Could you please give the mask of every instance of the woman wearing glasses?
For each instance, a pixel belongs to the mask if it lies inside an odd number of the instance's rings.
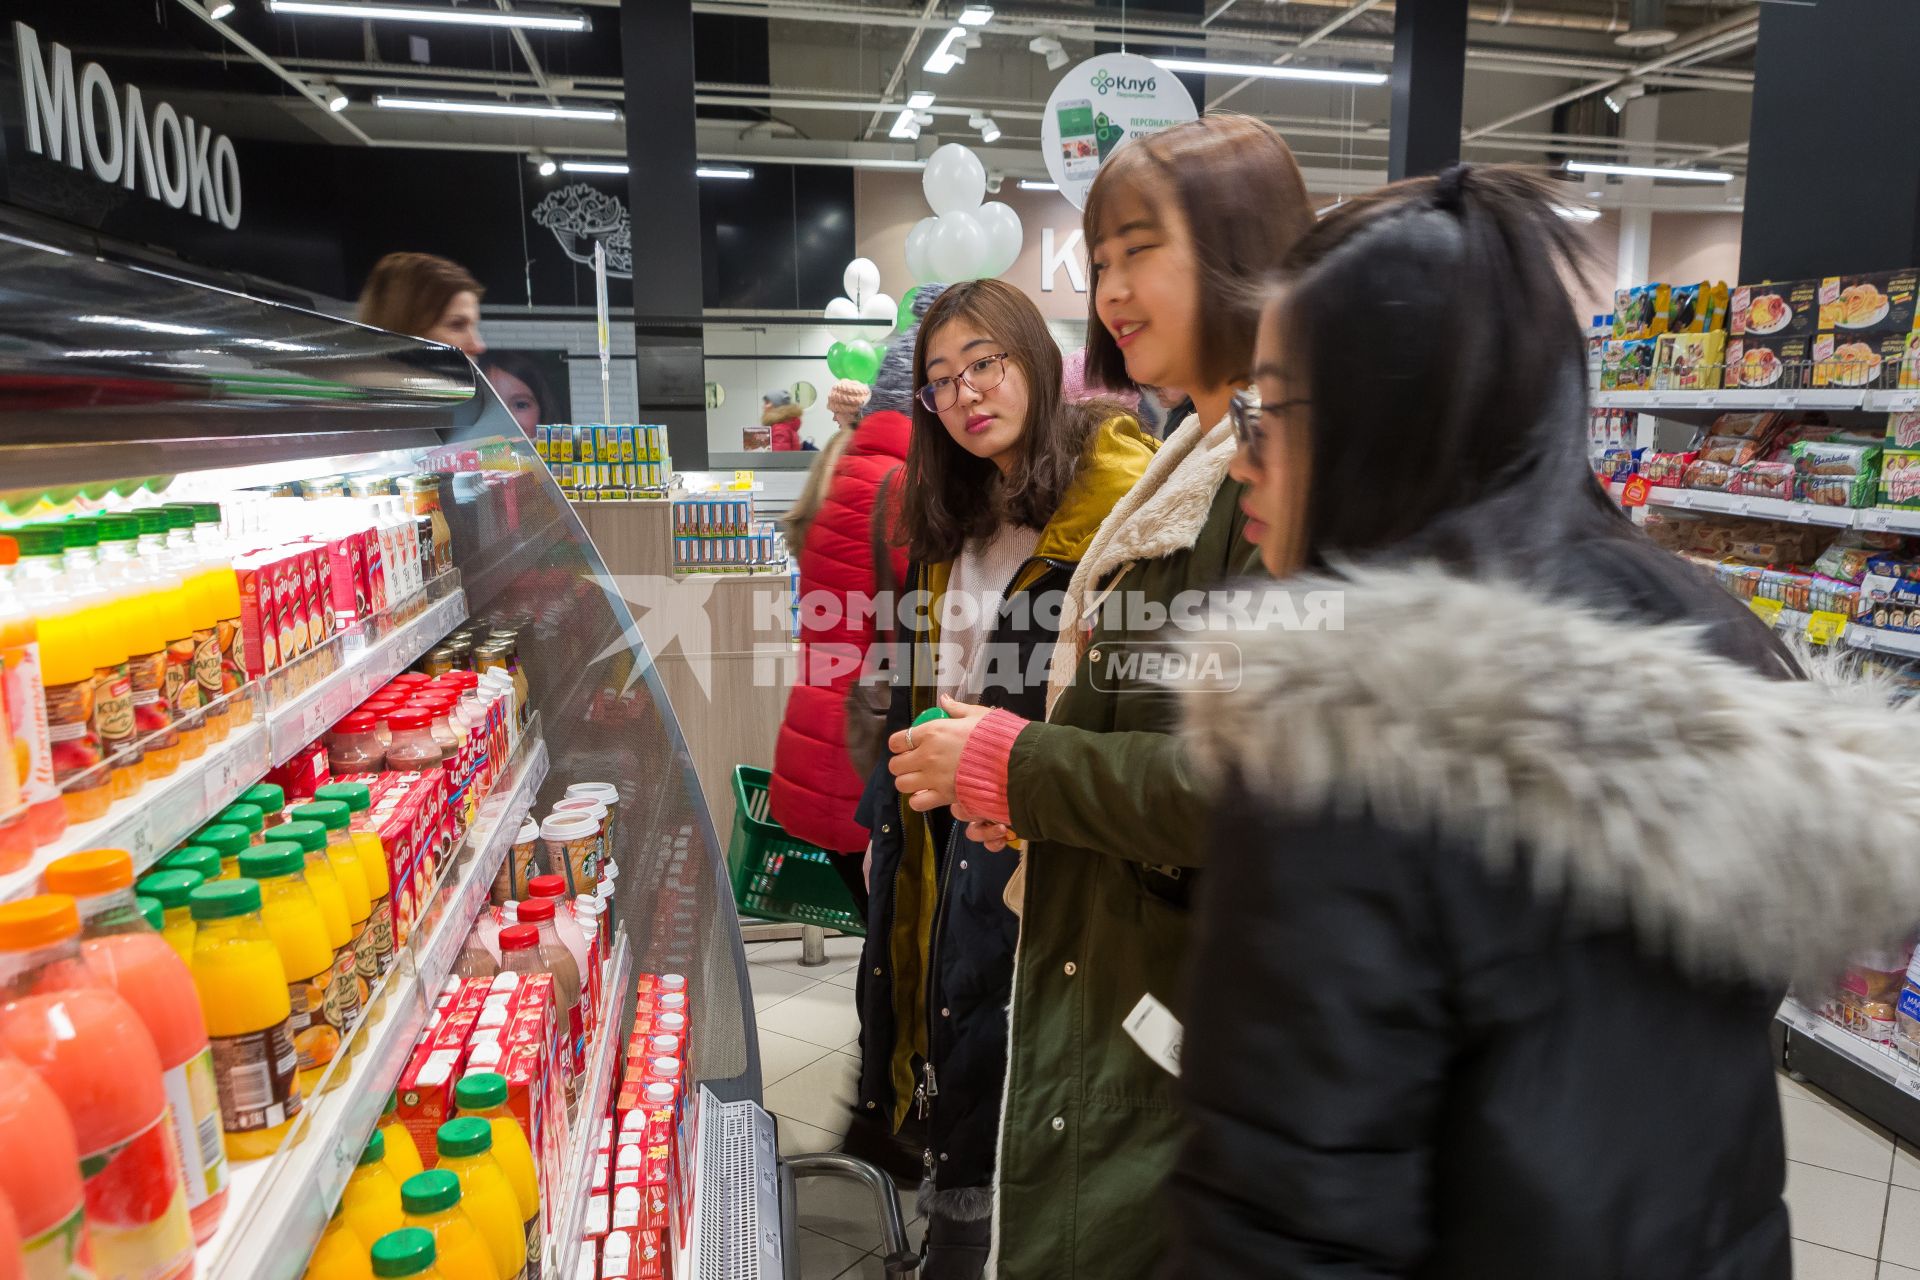
[[[1181,620],[1204,616],[1203,595],[1252,561],[1242,487],[1225,474],[1236,445],[1228,408],[1249,377],[1257,310],[1245,286],[1271,274],[1314,220],[1301,175],[1288,146],[1267,126],[1244,116],[1214,115],[1123,144],[1094,181],[1084,215],[1092,269],[1087,371],[1094,382],[1161,387],[1195,407],[1168,437],[1142,481],[1115,509],[1080,559],[1065,596],[1058,660],[1044,717],[964,709],[956,719],[915,730],[917,750],[894,756],[893,768],[913,807],[957,801],[988,849],[999,847],[1010,828],[1025,840],[1024,890],[995,1205],[997,1274],[1007,1280],[1084,1276],[1120,1280],[1152,1273],[1168,1220],[1155,1197],[1181,1137],[1175,1082],[1165,1037],[1143,1048],[1125,1029],[1130,1016],[1164,1007],[1163,1028],[1186,1016],[1183,979],[1195,872],[1208,861],[1208,805],[1175,735],[1178,709],[1145,656],[1179,634]]]
[[[1061,353],[1031,300],[998,279],[954,284],[922,320],[914,361],[920,384],[895,528],[913,564],[907,582],[913,615],[904,619],[890,724],[896,749],[914,734],[910,721],[943,699],[1034,718],[1042,713],[1061,592],[1107,513],[1146,471],[1156,445],[1117,404],[1063,400]],[[929,1220],[924,1277],[978,1277],[986,1259],[993,1157],[1005,1065],[1006,1021],[1017,922],[1003,900],[1018,854],[972,842],[947,806],[910,807],[879,769],[861,811],[874,839],[868,940],[860,977],[863,1020],[861,1107],[897,1126],[910,1111],[925,1117],[929,1137],[921,1199]]]

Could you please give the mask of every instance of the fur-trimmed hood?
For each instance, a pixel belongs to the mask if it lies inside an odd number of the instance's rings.
[[[773,426],[783,422],[802,419],[804,412],[803,408],[795,403],[789,402],[784,404],[767,406],[762,409],[760,419],[762,426]]]
[[[1342,578],[1286,582],[1297,607],[1311,590],[1339,592],[1341,629],[1237,631],[1243,677],[1234,690],[1189,692],[1186,735],[1198,765],[1216,778],[1231,771],[1268,803],[1305,817],[1332,809],[1411,834],[1437,833],[1441,847],[1473,851],[1495,870],[1521,864],[1538,895],[1564,898],[1591,925],[1628,925],[1644,945],[1699,976],[1776,983],[1830,979],[1857,953],[1910,935],[1920,909],[1920,719],[1894,708],[1870,682],[1833,678],[1842,657],[1808,665],[1818,679],[1775,680],[1708,650],[1701,626],[1628,622],[1515,585],[1468,580],[1426,568],[1354,570]]]

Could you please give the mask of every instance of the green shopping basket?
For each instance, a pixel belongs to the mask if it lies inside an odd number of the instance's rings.
[[[744,915],[770,921],[816,925],[863,937],[866,929],[845,884],[829,860],[840,856],[789,836],[770,816],[768,796],[770,773],[765,769],[743,765],[735,767],[733,782],[736,806],[728,852],[728,866],[738,909]]]

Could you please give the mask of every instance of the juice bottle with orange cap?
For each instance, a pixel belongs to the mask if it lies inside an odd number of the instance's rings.
[[[347,804],[337,800],[317,800],[295,807],[291,812],[296,821],[318,822],[326,831],[326,856],[340,884],[347,908],[362,1003],[377,983],[381,972],[379,949],[371,928],[372,895],[350,828],[351,814]]]
[[[508,1107],[508,1083],[505,1077],[492,1071],[472,1071],[463,1076],[455,1088],[456,1105],[462,1116],[483,1120],[489,1125],[492,1137],[491,1153],[513,1191],[528,1248],[528,1264],[535,1267],[543,1238],[537,1167],[529,1141],[519,1121]]]
[[[329,1018],[344,1038],[364,1007],[364,993],[360,987],[347,902],[343,887],[327,855],[327,830],[321,823],[296,819],[274,829],[277,840],[298,843],[304,852],[306,881],[320,909],[335,954],[332,985],[327,1004]]]
[[[139,913],[135,903],[131,857],[123,850],[92,850],[50,862],[43,876],[48,891],[74,897],[82,924],[82,954],[92,971],[116,990],[140,1016],[159,1051],[173,1134],[183,1171],[189,1211],[196,1240],[204,1243],[215,1232],[226,1203],[227,1172],[220,1135],[220,1109],[204,1020],[188,966]]]
[[[369,927],[379,959],[379,972],[385,974],[392,966],[397,951],[392,916],[390,871],[385,847],[371,820],[371,797],[369,787],[363,783],[341,782],[322,785],[315,792],[316,800],[344,802],[350,813],[349,831],[361,870],[366,880],[371,900]]]
[[[203,883],[205,878],[196,871],[163,868],[145,875],[136,884],[137,891],[158,902],[162,912],[161,935],[185,964],[191,965],[193,941],[195,933],[189,902],[192,889]]]
[[[374,1245],[370,1257],[372,1274],[380,1280],[441,1280],[449,1275],[439,1265],[437,1242],[433,1233],[418,1227],[406,1227],[383,1238]]]
[[[4,714],[27,814],[28,835],[36,848],[51,843],[64,832],[68,819],[56,785],[41,672],[38,623],[21,601],[13,583],[13,568],[19,557],[18,543],[12,536],[0,535],[0,716]]]
[[[286,973],[261,916],[261,886],[250,879],[206,883],[194,889],[190,901],[196,925],[193,974],[212,1040],[226,1151],[231,1160],[269,1156],[286,1136],[301,1108],[297,1052],[292,1041]]]
[[[27,1280],[66,1280],[85,1272],[85,1202],[74,1128],[58,1096],[32,1069],[9,1055],[0,1053],[0,1149],[26,1158],[0,1160],[0,1197],[10,1205],[22,1239],[20,1248]]]
[[[323,917],[304,876],[304,853],[296,843],[277,841],[249,848],[238,857],[239,875],[259,882],[262,901],[262,919],[276,948],[289,981],[290,1030],[299,1058],[300,1085],[303,1095],[312,1096],[325,1069],[338,1052],[342,1037],[327,1015],[326,1003],[332,980],[334,956]]]
[[[417,1144],[410,1131],[397,1117],[397,1091],[391,1091],[382,1114],[380,1131],[384,1138],[385,1164],[397,1181],[402,1183],[411,1176],[424,1170]]]
[[[55,526],[31,525],[13,530],[19,557],[13,579],[22,608],[34,617],[38,636],[40,673],[55,784],[70,822],[88,821],[103,816],[113,800],[103,746],[94,722],[94,639],[90,616],[82,601],[69,590],[63,553],[65,535]]]
[[[461,1183],[462,1201],[477,1224],[503,1280],[514,1280],[524,1277],[527,1261],[527,1240],[520,1216],[517,1197],[492,1151],[492,1128],[483,1118],[461,1117],[442,1123],[437,1132],[438,1168],[454,1173]]]
[[[337,1206],[333,1216],[310,1257],[305,1274],[306,1280],[371,1280],[372,1274],[368,1245],[348,1227],[342,1209]]]
[[[170,775],[183,757],[166,694],[167,642],[157,595],[163,584],[156,580],[149,565],[138,555],[139,519],[128,512],[95,516],[92,521],[98,535],[99,570],[102,578],[122,592],[121,624],[126,630],[134,730],[144,749],[148,777]]]
[[[194,1245],[179,1157],[172,1133],[160,1058],[151,1036],[128,1001],[97,978],[80,954],[80,919],[72,897],[49,894],[0,905],[0,1046],[34,1069],[64,1105],[75,1132],[86,1201],[87,1228],[94,1274],[104,1280],[178,1280],[193,1272]]]
[[[431,1232],[437,1257],[437,1267],[447,1280],[502,1280],[492,1255],[473,1218],[461,1201],[461,1185],[455,1174],[445,1169],[432,1169],[407,1179],[401,1186],[405,1224]]]
[[[341,1208],[348,1228],[363,1241],[363,1248],[370,1248],[376,1240],[404,1226],[400,1184],[386,1164],[386,1142],[383,1134],[376,1130],[358,1158],[356,1167],[342,1195]]]

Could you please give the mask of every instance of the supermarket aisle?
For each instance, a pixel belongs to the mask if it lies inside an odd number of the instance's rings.
[[[747,946],[761,1056],[765,1107],[778,1117],[782,1154],[833,1151],[845,1132],[856,1087],[858,1026],[853,994],[860,939],[829,938],[826,965],[807,969],[799,964],[801,945],[797,940]],[[837,1277],[883,1277],[880,1230],[870,1193],[852,1183],[831,1179],[807,1179],[797,1184],[801,1213],[798,1234],[802,1280],[833,1280]],[[917,1245],[922,1232],[910,1191],[901,1193],[901,1210]]]
[[[1920,1150],[1899,1140],[1831,1098],[1782,1074],[1779,1079],[1788,1157],[1787,1199],[1791,1216],[1796,1280],[1920,1280]]]

